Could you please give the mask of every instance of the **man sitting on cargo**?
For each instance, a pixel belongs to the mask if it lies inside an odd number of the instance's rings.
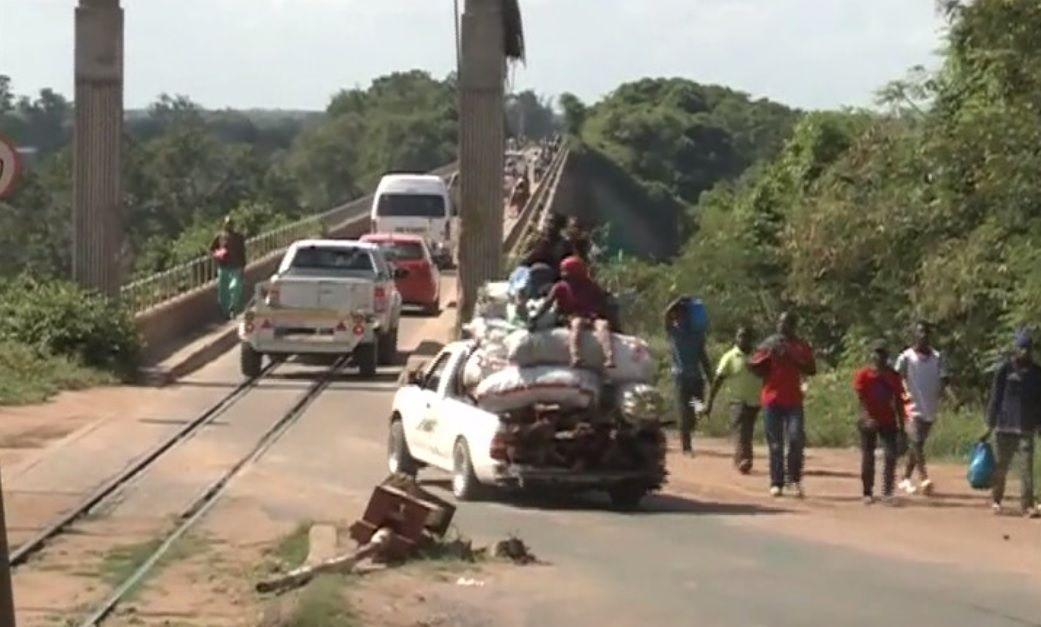
[[[539,311],[531,319],[537,321],[555,304],[559,315],[566,320],[570,329],[569,348],[571,357],[572,367],[579,368],[584,366],[581,356],[581,338],[584,331],[591,328],[603,349],[605,357],[605,369],[613,369],[615,365],[606,295],[600,286],[591,278],[585,262],[577,256],[570,256],[560,263],[561,280],[554,285]]]

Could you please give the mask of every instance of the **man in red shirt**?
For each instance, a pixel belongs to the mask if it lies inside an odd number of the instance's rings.
[[[554,285],[540,310],[530,320],[537,321],[555,304],[558,314],[567,321],[570,330],[569,347],[573,367],[580,368],[587,366],[581,360],[580,344],[583,331],[591,327],[604,352],[605,358],[605,369],[612,370],[615,366],[606,294],[591,277],[587,265],[580,257],[570,256],[562,261],[560,265],[561,280]]]
[[[873,344],[870,364],[857,371],[852,384],[861,405],[858,423],[862,457],[861,467],[864,503],[868,505],[874,501],[875,450],[879,439],[882,443],[884,452],[883,487],[883,500],[888,503],[892,500],[895,478],[895,470],[897,459],[897,441],[903,419],[902,381],[898,373],[888,366],[888,351],[884,343],[880,341]]]
[[[778,321],[778,332],[761,344],[749,363],[749,367],[764,380],[760,401],[764,410],[765,431],[769,449],[771,493],[774,497],[781,497],[785,483],[785,438],[788,442],[787,461],[787,478],[799,499],[805,495],[801,481],[803,468],[805,440],[802,383],[803,377],[817,374],[812,347],[796,335],[797,317],[793,312],[784,312]]]

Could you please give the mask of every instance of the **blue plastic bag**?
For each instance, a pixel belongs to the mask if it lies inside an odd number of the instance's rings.
[[[968,469],[967,478],[970,485],[973,489],[982,490],[989,489],[992,485],[995,466],[995,458],[993,450],[988,442],[979,442],[973,449]]]
[[[709,326],[709,320],[707,308],[701,299],[692,298],[688,300],[687,306],[689,315],[693,330],[702,335],[707,335]]]
[[[508,280],[508,294],[511,298],[527,291],[528,284],[530,280],[530,268],[526,266],[519,266],[513,271]]]

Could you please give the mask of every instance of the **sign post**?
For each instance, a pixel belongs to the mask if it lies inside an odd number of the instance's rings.
[[[21,171],[21,164],[19,156],[14,143],[0,134],[0,199],[4,198],[13,192]]]

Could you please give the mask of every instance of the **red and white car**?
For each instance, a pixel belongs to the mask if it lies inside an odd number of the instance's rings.
[[[429,248],[422,236],[397,233],[374,233],[365,235],[360,240],[378,246],[388,262],[396,268],[405,272],[398,272],[395,282],[404,304],[421,307],[429,315],[437,315],[440,310],[440,273]]]

